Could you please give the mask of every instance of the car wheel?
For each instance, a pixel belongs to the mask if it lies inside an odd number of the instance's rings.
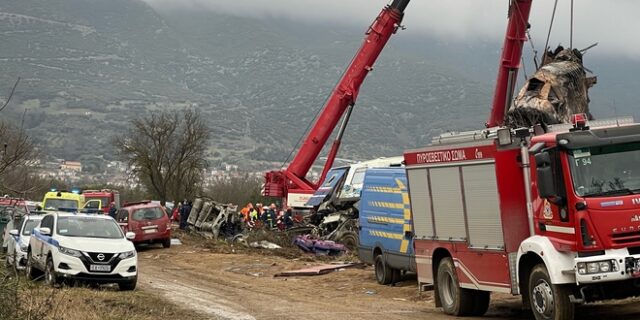
[[[35,263],[32,256],[31,252],[28,252],[27,256],[27,260],[25,272],[26,276],[28,280],[35,280],[39,275],[39,271],[35,268],[34,263]]]
[[[53,287],[60,284],[61,282],[58,277],[55,270],[52,258],[50,256],[47,260],[46,266],[44,274],[45,283],[48,285]]]
[[[393,271],[386,263],[384,259],[382,254],[380,254],[375,257],[375,274],[377,282],[382,285],[387,285],[391,283],[393,279]]]
[[[134,278],[134,279],[128,282],[119,283],[118,285],[120,290],[123,291],[131,291],[135,289],[136,287],[137,281],[137,277]]]
[[[170,248],[171,246],[171,239],[169,238],[164,240],[163,239],[162,246],[165,248]]]

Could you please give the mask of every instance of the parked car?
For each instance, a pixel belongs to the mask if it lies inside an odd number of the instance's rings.
[[[121,290],[134,290],[137,282],[137,254],[133,243],[129,241],[136,236],[132,233],[124,234],[119,226],[111,217],[97,214],[82,214],[62,212],[54,212],[45,215],[41,221],[39,227],[35,228],[29,242],[27,257],[26,274],[28,278],[33,279],[43,272],[45,281],[48,285],[55,285],[67,280],[80,281],[94,283],[117,283]]]
[[[148,201],[142,201],[126,204],[117,212],[116,219],[124,232],[134,232],[136,237],[132,240],[135,244],[152,243],[161,243],[164,248],[169,248],[171,244],[171,222],[165,211],[159,204]]]
[[[18,227],[22,221],[22,217],[26,215],[28,211],[23,199],[7,198],[0,198],[0,243],[1,245],[0,252],[7,252],[8,243],[11,237],[9,231]]]
[[[42,219],[43,215],[30,214],[24,216],[19,224],[16,223],[17,228],[9,231],[8,244],[7,248],[6,261],[7,266],[13,267],[17,270],[22,270],[26,267],[28,247],[30,239],[33,229],[37,227]]]

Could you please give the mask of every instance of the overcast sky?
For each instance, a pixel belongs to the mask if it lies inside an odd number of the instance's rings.
[[[506,24],[506,14],[509,0],[413,0],[409,5],[403,23],[408,28],[403,37],[418,36],[425,33],[459,41],[470,41],[474,39],[487,39],[502,41]],[[281,17],[300,22],[308,21],[325,23],[346,22],[364,29],[389,1],[385,0],[143,0],[154,6],[189,8],[198,10],[207,9],[240,16],[257,17]],[[637,17],[640,12],[640,1],[632,0],[574,0],[574,47],[583,48],[598,41],[597,54],[618,54],[640,60],[640,38],[637,33],[640,29],[640,21]],[[544,46],[553,8],[554,0],[534,0],[531,14],[532,36],[535,44],[540,48]],[[553,48],[560,42],[568,46],[570,30],[570,0],[559,0],[556,18],[550,44]]]

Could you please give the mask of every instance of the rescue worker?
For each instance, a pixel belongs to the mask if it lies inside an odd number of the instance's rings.
[[[243,220],[244,222],[248,222],[250,219],[249,214],[252,209],[253,211],[253,205],[252,203],[248,203],[241,211],[242,217],[243,215]]]
[[[261,219],[266,226],[270,229],[273,229],[276,225],[276,218],[277,220],[276,212],[276,208],[275,204],[272,203],[269,207],[268,209],[264,210],[263,214],[262,215],[262,219]]]
[[[255,208],[251,208],[249,211],[249,221],[250,221],[254,222],[258,220],[259,217],[258,212]]]
[[[292,213],[292,209],[288,207],[284,214],[283,218],[283,222],[285,226],[286,229],[293,227],[294,223]]]
[[[181,230],[185,230],[188,228],[188,224],[187,220],[189,216],[191,209],[191,202],[189,201],[185,201],[185,203],[182,208],[180,214],[180,223],[179,227]]]
[[[116,219],[117,209],[115,205],[115,202],[111,202],[108,214],[110,216],[114,219]]]
[[[179,201],[177,206],[175,206],[172,212],[171,219],[173,221],[179,222],[180,220],[180,216],[181,210],[183,205],[181,201]]]

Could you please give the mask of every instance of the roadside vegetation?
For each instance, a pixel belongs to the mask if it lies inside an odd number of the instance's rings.
[[[77,319],[90,320],[132,319],[137,320],[166,319],[175,319],[188,320],[203,319],[202,315],[175,305],[151,292],[138,290],[130,292],[119,292],[116,287],[102,287],[98,288],[80,287],[71,287],[51,288],[46,286],[41,282],[32,282],[25,279],[23,275],[16,276],[13,270],[7,269],[4,263],[0,263],[0,319],[51,320],[73,320]],[[3,262],[5,258],[0,255]]]

